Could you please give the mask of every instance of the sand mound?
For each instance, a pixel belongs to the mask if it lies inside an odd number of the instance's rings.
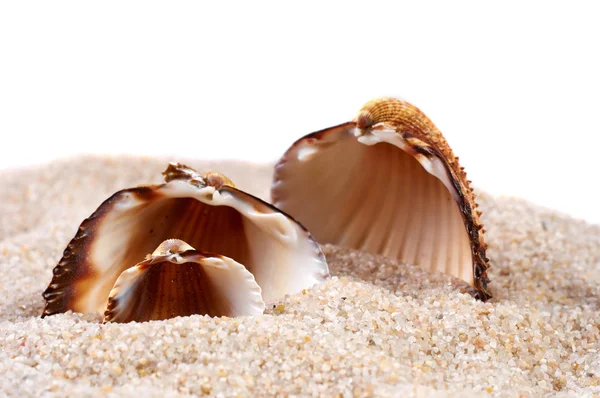
[[[145,159],[80,158],[35,168],[0,173],[0,298],[0,394],[20,396],[82,396],[99,395],[130,396],[233,395],[418,396],[521,395],[532,396],[562,392],[590,395],[600,393],[600,308],[598,283],[600,279],[600,228],[515,199],[480,196],[492,264],[490,275],[493,300],[484,304],[463,293],[466,285],[445,275],[425,274],[419,267],[400,264],[385,258],[325,245],[333,279],[323,285],[270,304],[266,314],[255,318],[219,319],[197,316],[157,322],[101,325],[99,318],[69,313],[41,319],[42,293],[51,279],[51,271],[82,220],[115,190],[143,183],[160,182],[167,160]],[[266,198],[272,168],[232,162],[188,163],[199,170],[216,169],[230,176],[240,188]]]

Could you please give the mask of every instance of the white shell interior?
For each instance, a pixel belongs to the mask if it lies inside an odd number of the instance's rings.
[[[415,157],[404,151],[410,147],[399,134],[388,129],[363,133],[352,127],[343,130],[334,128],[315,143],[308,141],[300,142],[286,154],[284,162],[278,166],[276,177],[272,192],[275,206],[290,214],[308,228],[318,241],[385,255],[407,263],[419,265],[428,270],[448,273],[473,285],[473,269],[470,244],[463,220],[455,199],[456,193],[440,160],[419,155]]]
[[[81,312],[104,312],[106,301],[115,281],[122,271],[140,262],[164,240],[174,238],[184,240],[199,251],[218,253],[244,265],[254,276],[262,291],[263,299],[267,302],[278,299],[287,294],[293,294],[321,282],[329,276],[327,265],[319,247],[297,223],[251,196],[225,186],[219,192],[212,187],[199,188],[181,180],[174,180],[156,189],[151,200],[127,191],[116,196],[112,208],[100,223],[88,255],[95,273],[80,283],[75,307]]]
[[[207,257],[196,251],[157,256],[122,272],[110,294],[112,307],[106,315],[105,320],[119,322],[159,320],[195,314],[215,316],[251,316],[263,314],[265,308],[260,289],[253,276],[244,266],[225,256]]]

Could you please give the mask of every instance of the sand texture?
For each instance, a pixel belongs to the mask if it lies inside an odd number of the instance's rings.
[[[466,285],[448,276],[424,273],[419,267],[356,251],[324,246],[333,278],[325,284],[269,304],[265,316],[233,319],[194,316],[157,322],[101,325],[99,317],[69,313],[40,319],[44,303],[41,294],[51,280],[52,270],[83,219],[114,191],[144,183],[160,183],[167,159],[111,158],[84,157],[24,170],[0,172],[0,396],[214,396],[443,396],[524,396],[561,395],[592,396],[600,393],[600,288],[600,226],[590,225],[516,199],[479,196],[492,266],[490,272],[492,301],[484,304],[463,293]],[[272,168],[234,162],[206,163],[186,162],[199,170],[216,169],[230,176],[239,187],[266,199]]]

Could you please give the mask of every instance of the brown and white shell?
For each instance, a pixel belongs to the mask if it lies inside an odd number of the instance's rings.
[[[330,276],[324,255],[316,242],[303,226],[273,206],[249,194],[235,188],[229,179],[217,173],[200,174],[185,165],[172,163],[164,173],[166,183],[121,190],[110,197],[87,219],[83,221],[53,272],[53,278],[43,295],[46,302],[42,317],[71,310],[76,312],[104,314],[109,294],[124,271],[135,265],[140,271],[144,266],[138,264],[167,239],[180,239],[203,253],[215,253],[223,262],[225,257],[244,266],[253,276],[261,289],[263,300],[269,302],[322,282]]]
[[[426,115],[410,103],[393,98],[379,98],[366,103],[353,121],[310,134],[296,141],[277,164],[271,194],[274,205],[291,215],[308,228],[318,241],[385,255],[408,263],[417,264],[428,270],[446,273],[462,279],[475,288],[474,295],[483,301],[489,298],[487,271],[489,265],[475,196],[464,171],[441,133]]]
[[[232,259],[215,253],[200,252],[181,240],[171,239],[164,242],[145,260],[122,272],[110,293],[104,316],[104,322],[120,322],[161,320],[179,316],[201,314],[217,317],[253,316],[262,314],[265,308],[260,289],[253,276],[245,267]]]

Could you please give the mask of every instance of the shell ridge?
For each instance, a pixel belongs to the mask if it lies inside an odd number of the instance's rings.
[[[209,313],[201,315],[222,316],[230,316],[218,311],[234,311],[237,317],[240,310],[243,315],[258,315],[263,313],[265,307],[262,298],[262,291],[252,274],[248,271],[244,265],[226,256],[217,256],[193,249],[176,253],[182,261],[176,261],[176,256],[172,254],[159,254],[141,262],[121,273],[110,292],[104,315],[104,323],[155,320],[168,318],[173,315],[170,311],[180,312],[179,307],[174,307],[171,311],[166,305],[174,303],[168,300],[158,303],[154,303],[154,307],[148,308],[151,312],[139,319],[141,309],[145,303],[141,302],[135,294],[137,289],[142,283],[146,283],[146,277],[153,267],[177,267],[189,264],[195,270],[210,268],[234,275],[237,279],[231,281],[238,284],[237,288],[230,290],[234,293],[227,298],[233,303],[238,296],[244,298],[241,303],[245,308],[237,306],[228,310],[224,307],[220,309],[216,308],[212,310],[206,309]],[[206,305],[217,302],[212,291],[208,289],[198,289],[198,284],[194,285],[193,281],[188,279],[179,299],[182,300],[192,294]],[[208,279],[205,283],[212,284],[217,283],[207,274]],[[164,294],[171,295],[178,293],[168,289]],[[157,304],[162,306],[158,313],[156,309]],[[246,294],[245,298],[239,295]],[[219,261],[219,266],[214,262]],[[245,292],[239,289],[244,288]]]

